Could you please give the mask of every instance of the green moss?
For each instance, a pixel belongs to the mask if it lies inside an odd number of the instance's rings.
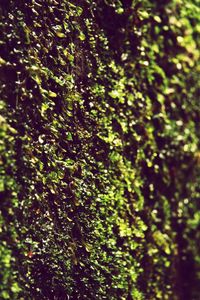
[[[0,134],[1,138],[0,149],[0,192],[3,199],[0,216],[1,255],[0,264],[0,294],[2,299],[104,299],[193,299],[199,294],[197,281],[200,273],[199,245],[199,187],[199,105],[198,101],[199,79],[199,15],[198,1],[170,1],[161,3],[145,0],[124,4],[120,1],[86,1],[79,5],[74,1],[52,1],[47,5],[44,0],[30,3],[17,3],[11,0],[8,5],[0,4],[1,22],[0,61],[1,99]]]

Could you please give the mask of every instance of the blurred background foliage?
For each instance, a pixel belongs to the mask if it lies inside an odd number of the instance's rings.
[[[79,0],[75,1],[41,0],[0,0],[0,109],[0,153],[0,193],[1,197],[0,214],[0,299],[111,299],[133,300],[150,299],[198,300],[200,296],[200,203],[200,170],[199,85],[200,0],[167,0],[161,1],[139,0]]]

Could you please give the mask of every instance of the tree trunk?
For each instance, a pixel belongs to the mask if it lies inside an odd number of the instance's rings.
[[[198,249],[200,218],[198,203],[199,195],[198,181],[199,159],[199,74],[199,33],[200,9],[197,1],[161,1],[139,0],[133,1],[47,0],[28,1],[0,0],[1,28],[0,48],[1,140],[0,146],[1,198],[0,229],[1,242],[0,247],[0,299],[127,299],[141,300],[168,299],[180,300],[198,299],[197,280],[200,268]]]

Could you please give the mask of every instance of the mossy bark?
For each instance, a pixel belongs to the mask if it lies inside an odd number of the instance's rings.
[[[200,271],[198,248],[200,219],[199,206],[199,123],[200,119],[199,104],[199,31],[200,14],[199,1],[151,1],[147,0],[125,1],[82,0],[76,1],[37,0],[19,1],[0,1],[0,33],[1,126],[0,163],[1,176],[0,253],[0,299],[9,299],[152,299],[198,299],[198,275]]]

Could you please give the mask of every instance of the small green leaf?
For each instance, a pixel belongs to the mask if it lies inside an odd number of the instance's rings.
[[[5,65],[6,63],[6,61],[2,58],[0,56],[0,65]]]
[[[160,17],[158,16],[154,16],[154,20],[158,23],[161,23],[162,21]]]
[[[45,111],[49,108],[49,105],[46,103],[42,103],[41,110],[42,115],[43,115]]]
[[[67,135],[67,139],[68,141],[72,141],[73,139],[71,132],[68,132]]]
[[[76,12],[79,17],[82,13],[83,11],[83,10],[79,5],[77,8],[76,6]]]
[[[85,34],[82,32],[80,32],[79,35],[79,39],[82,41],[84,41],[86,38]]]
[[[65,34],[61,32],[56,32],[56,35],[60,38],[64,38],[65,36]]]
[[[48,94],[49,96],[49,97],[53,98],[57,97],[57,94],[55,92],[51,91],[50,90]]]
[[[9,293],[6,291],[2,291],[2,294],[1,292],[2,299],[10,299]]]
[[[109,92],[109,95],[114,99],[119,97],[120,95],[119,91],[115,90],[111,90],[113,91]]]
[[[16,281],[14,284],[13,282],[13,286],[12,284],[11,289],[13,293],[17,293],[21,291],[21,289]]]

